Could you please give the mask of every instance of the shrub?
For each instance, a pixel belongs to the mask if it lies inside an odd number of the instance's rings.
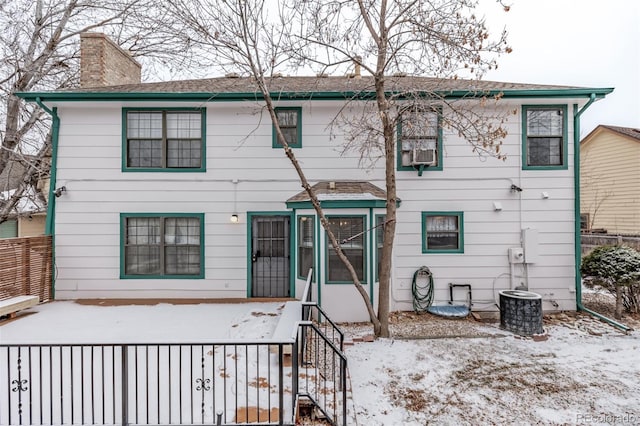
[[[581,272],[584,278],[585,285],[589,287],[600,286],[616,296],[616,318],[620,319],[623,305],[626,311],[638,313],[640,306],[640,252],[630,247],[617,245],[618,246],[602,246],[595,249],[582,260]]]

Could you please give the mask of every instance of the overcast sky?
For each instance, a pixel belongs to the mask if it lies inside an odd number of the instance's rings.
[[[498,70],[486,75],[485,79],[511,82],[553,84],[587,87],[611,87],[616,88],[612,94],[592,105],[582,116],[581,137],[585,136],[599,124],[605,124],[640,128],[640,0],[502,0],[511,7],[509,12],[504,13],[496,0],[481,0],[480,10],[484,13],[495,35],[506,25],[509,35],[509,43],[513,48],[513,53],[500,57]]]

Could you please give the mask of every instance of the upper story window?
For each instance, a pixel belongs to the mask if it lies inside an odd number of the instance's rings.
[[[422,253],[464,253],[463,232],[463,212],[422,212]]]
[[[164,109],[140,110],[124,109],[123,114],[124,131],[123,158],[123,171],[205,171],[205,111],[201,109]]]
[[[204,278],[204,215],[199,213],[193,214],[159,214],[153,213],[131,214],[122,213],[121,218],[122,233],[121,272],[121,278]]]
[[[556,106],[523,106],[523,169],[567,169],[567,109],[565,104]]]
[[[423,109],[404,112],[398,128],[398,170],[414,170],[420,168],[424,168],[424,170],[442,170],[442,131],[440,123],[441,109]]]
[[[302,146],[301,128],[302,122],[301,111],[301,107],[279,107],[274,110],[278,119],[278,124],[290,148],[301,148]],[[282,144],[278,140],[274,125],[273,132],[272,148],[281,148]]]

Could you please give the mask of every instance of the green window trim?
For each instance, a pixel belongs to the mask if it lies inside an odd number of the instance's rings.
[[[397,167],[396,171],[419,171],[421,176],[422,171],[443,171],[443,148],[442,107],[436,106],[431,112],[437,113],[438,132],[436,144],[436,148],[437,164],[434,166],[423,167],[421,172],[419,166],[404,166],[402,163],[402,144],[403,134],[402,129],[404,120],[400,119],[397,126],[396,157]]]
[[[120,213],[120,279],[205,279],[205,261],[204,226],[204,213]],[[127,274],[125,265],[126,255],[127,218],[160,218],[161,220],[169,218],[199,218],[199,236],[200,260],[199,258],[200,272],[197,274],[134,274]],[[160,257],[164,256],[165,244],[163,233],[159,233],[162,239],[160,244],[161,248]]]
[[[568,170],[568,109],[566,104],[548,104],[546,105],[522,105],[522,160],[522,170]],[[562,111],[563,116],[562,123],[563,128],[562,133],[561,152],[560,157],[563,164],[557,165],[528,165],[528,149],[527,112],[532,110],[555,110]]]
[[[275,107],[276,116],[280,112],[292,112],[292,111],[296,113],[296,123],[295,127],[291,126],[280,125],[281,130],[290,129],[294,128],[296,131],[297,141],[294,143],[289,143],[289,148],[302,148],[302,107]],[[282,149],[282,145],[278,142],[277,135],[275,124],[272,127],[272,148]]]
[[[377,226],[375,236],[376,262],[375,277],[375,281],[379,282],[380,271],[381,253],[382,247],[384,243],[384,231],[385,227],[384,223],[386,220],[386,214],[375,214],[375,226]]]
[[[186,107],[169,107],[167,108],[157,107],[145,108],[147,107],[133,108],[122,108],[122,121],[121,125],[122,129],[122,163],[121,168],[122,172],[142,172],[165,173],[183,173],[206,172],[206,108]],[[200,150],[200,167],[166,167],[166,123],[163,117],[163,167],[131,167],[127,165],[128,157],[128,136],[127,132],[128,116],[128,112],[164,112],[200,112],[201,116],[201,135],[200,139],[201,143]]]
[[[422,253],[437,254],[455,254],[464,253],[464,216],[463,212],[449,211],[424,211],[422,214],[422,232],[421,230],[422,238]],[[427,221],[429,217],[441,217],[439,216],[452,217],[457,217],[457,229],[456,231],[458,236],[457,241],[457,248],[451,249],[436,249],[428,247],[428,240]]]
[[[308,273],[308,269],[305,271],[303,267],[303,261],[302,250],[311,248],[310,267],[314,268],[316,242],[315,229],[315,216],[311,215],[301,215],[297,216],[296,227],[296,245],[298,265],[297,266],[298,273],[297,278],[302,279],[306,279]],[[308,222],[309,229],[305,229],[311,231],[310,246],[308,245],[308,241],[304,241],[304,237],[303,233],[305,230],[302,226],[302,222]]]
[[[0,238],[14,238],[18,237],[18,219],[8,219],[4,222],[0,223]]]
[[[325,231],[325,239],[324,237],[325,253],[324,265],[326,280],[326,284],[353,284],[353,281],[349,280],[330,280],[329,253],[334,250],[328,237],[326,230]],[[368,283],[367,278],[367,266],[369,258],[367,251],[367,244],[366,231],[361,235],[362,239],[362,278],[359,282],[364,285]],[[337,218],[360,219],[362,220],[362,231],[365,231],[367,226],[367,215],[349,214],[344,215],[327,215],[327,220],[330,221]],[[339,244],[340,242],[339,236],[337,236]]]

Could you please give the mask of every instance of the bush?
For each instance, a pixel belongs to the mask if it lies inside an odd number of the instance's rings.
[[[620,318],[623,305],[627,312],[638,313],[640,306],[640,252],[630,247],[617,245],[618,246],[605,246],[597,247],[582,260],[581,272],[584,278],[584,283],[589,287],[600,286],[616,296],[616,318]]]

